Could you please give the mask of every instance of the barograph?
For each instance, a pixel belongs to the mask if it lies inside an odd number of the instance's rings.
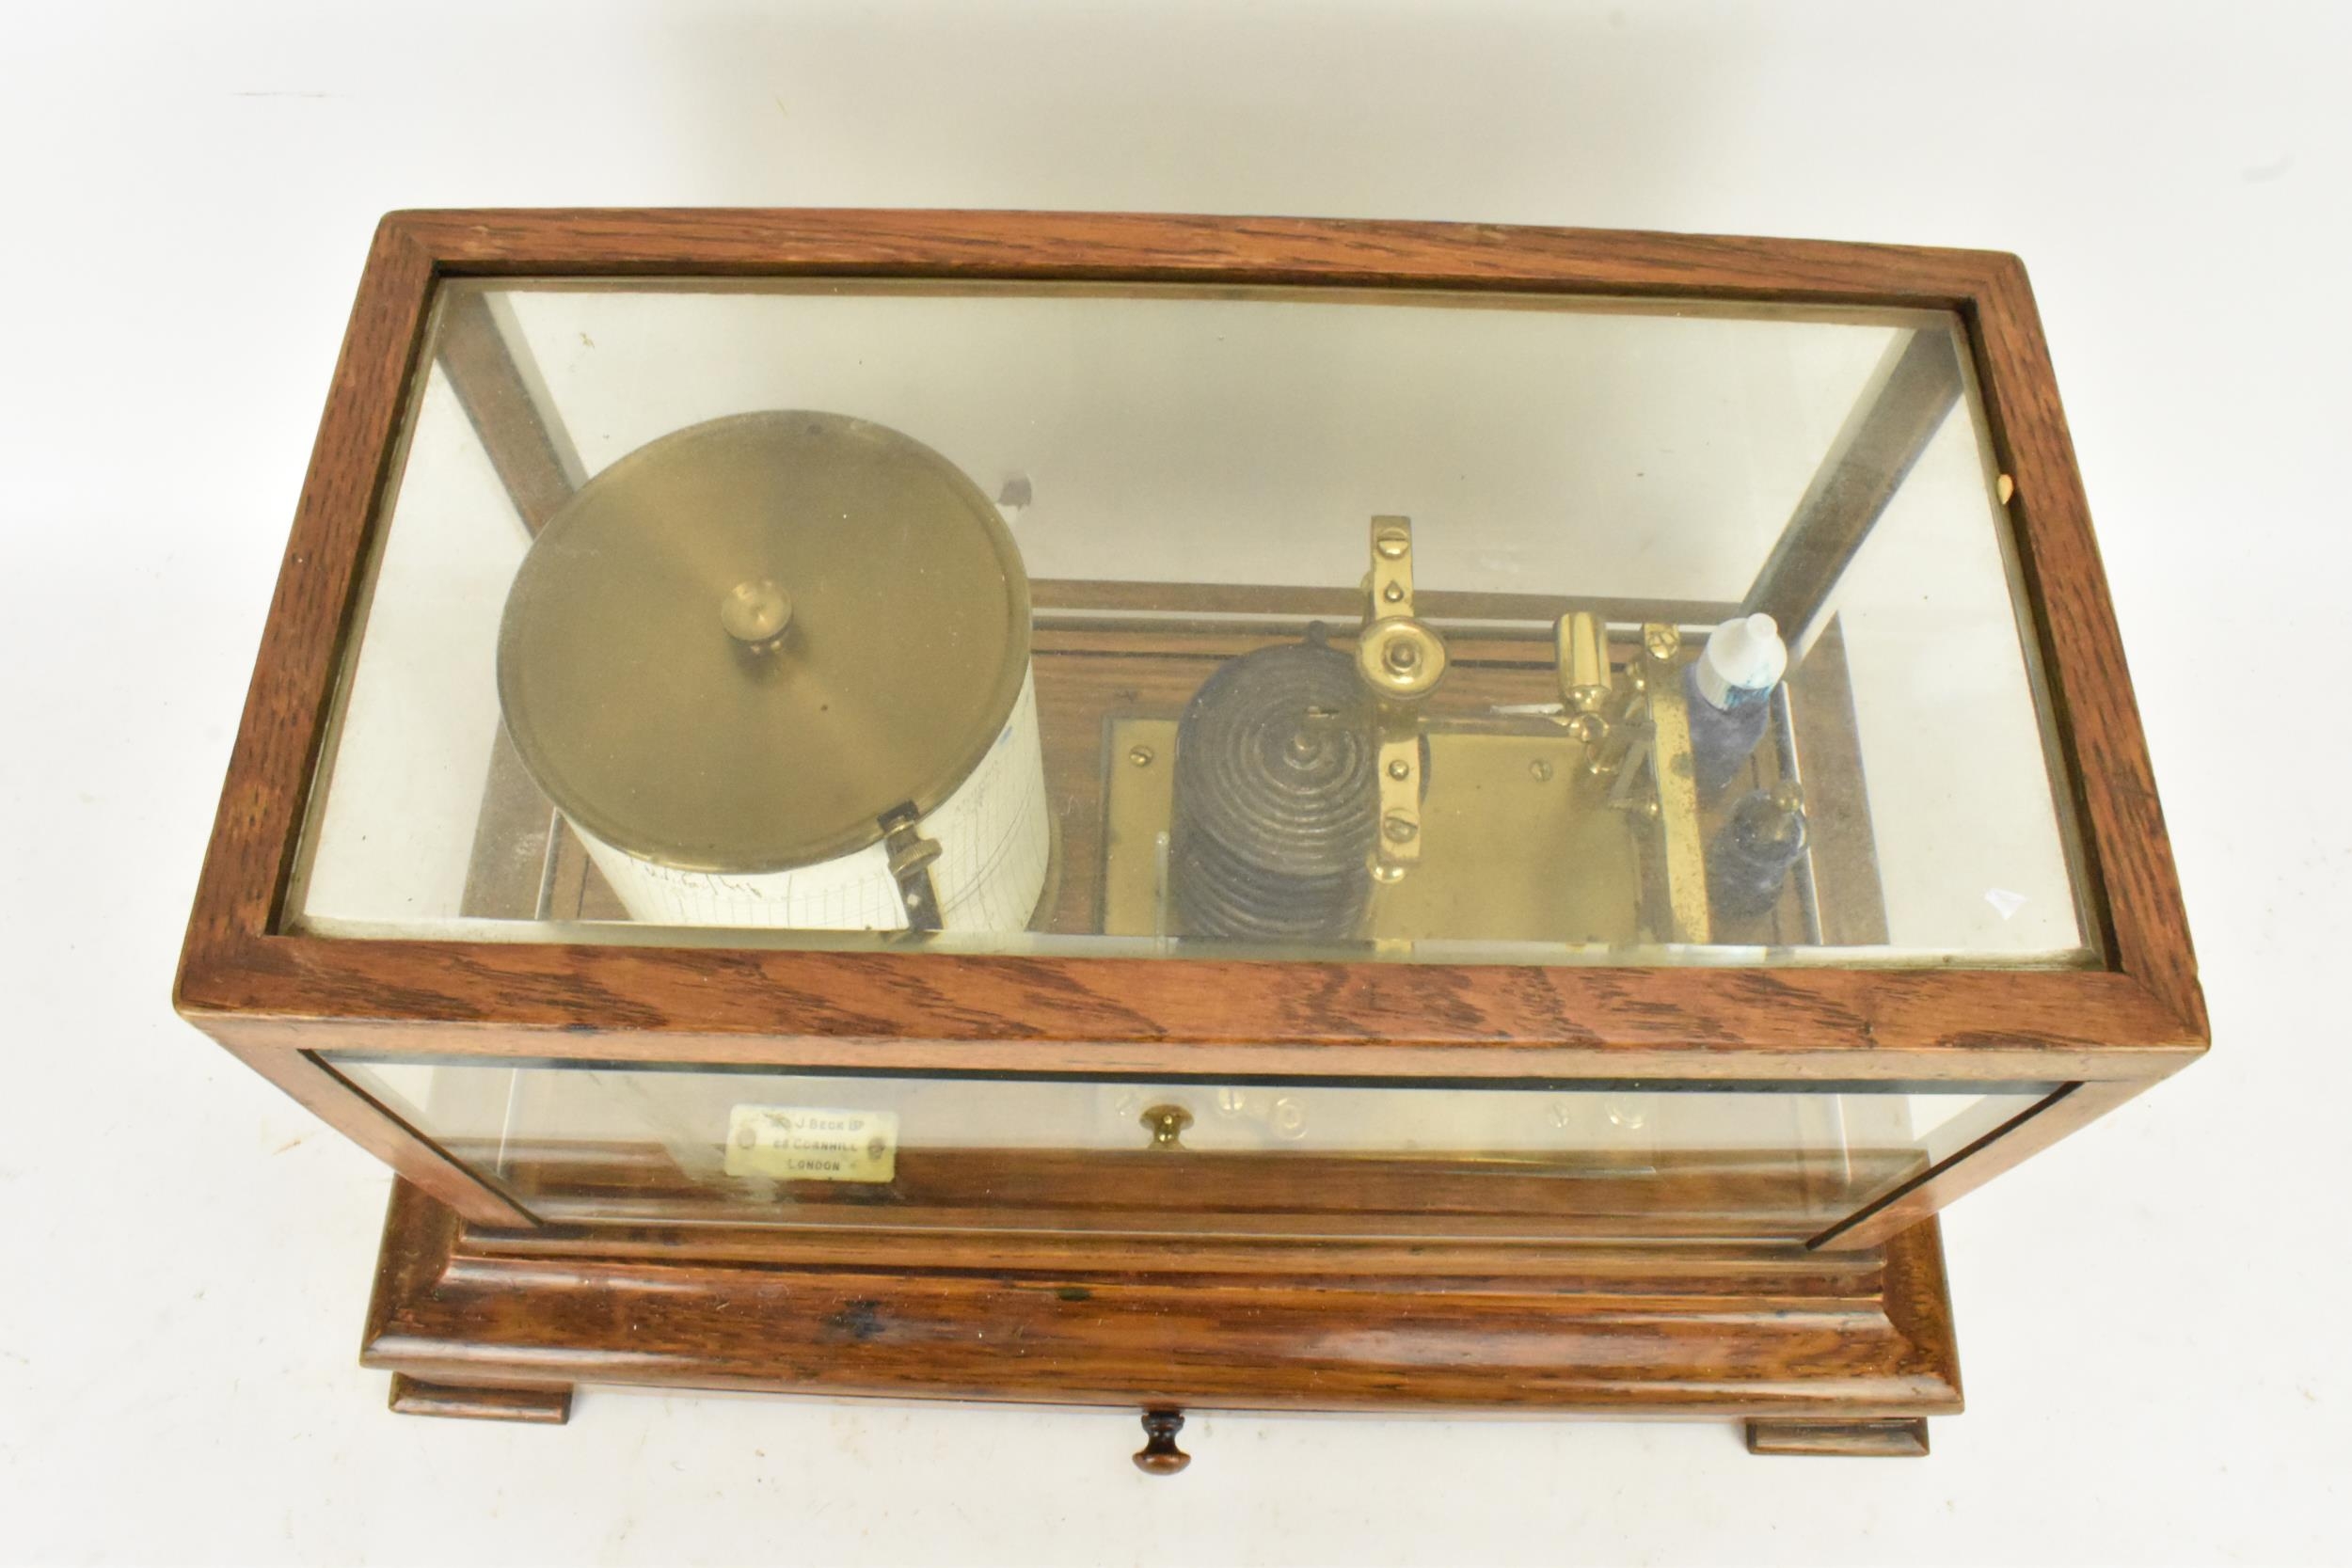
[[[1738,1418],[1759,1451],[1915,1453],[1962,1397],[1936,1212],[2198,1056],[2209,1037],[2176,881],[2048,358],[2021,266],[1997,253],[1474,226],[1035,214],[644,211],[394,214],[371,255],[265,636],[178,979],[181,1011],[397,1173],[363,1353],[404,1412],[562,1421],[583,1384],[1124,1405],[1144,1417],[1146,1470],[1177,1470],[1188,1411],[1487,1409]]]

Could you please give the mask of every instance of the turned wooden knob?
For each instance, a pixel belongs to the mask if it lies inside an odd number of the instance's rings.
[[[1146,1446],[1132,1457],[1138,1469],[1149,1475],[1168,1476],[1180,1472],[1189,1465],[1190,1457],[1176,1446],[1175,1437],[1184,1424],[1184,1417],[1176,1411],[1151,1411],[1143,1414],[1141,1420],[1147,1438]]]

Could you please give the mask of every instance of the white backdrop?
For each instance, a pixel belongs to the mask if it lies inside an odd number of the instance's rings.
[[[2339,678],[2297,651],[2333,639],[2352,565],[2343,471],[2352,339],[2343,309],[2352,136],[2341,86],[2352,25],[2337,5],[1216,5],[1175,6],[29,6],[1,14],[0,801],[9,826],[0,927],[0,1560],[40,1561],[2276,1561],[2347,1556],[2344,1159],[2352,1079],[2334,987],[2352,851]],[[1936,1425],[1926,1463],[1751,1459],[1727,1426],[1207,1418],[1185,1432],[1196,1465],[1172,1484],[1132,1473],[1133,1416],[590,1394],[557,1431],[393,1418],[354,1357],[387,1180],[379,1168],[169,1015],[167,982],[268,594],[371,224],[387,207],[504,203],[1028,206],[1474,219],[1892,240],[2013,248],[2031,265],[2090,488],[2196,926],[2217,1037],[2213,1059],[1963,1204],[1946,1226],[1972,1413]]]

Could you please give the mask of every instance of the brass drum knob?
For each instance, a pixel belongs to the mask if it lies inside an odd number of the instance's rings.
[[[787,627],[793,611],[789,594],[770,578],[739,580],[722,598],[719,612],[720,623],[731,637],[749,647],[763,648],[775,642]]]

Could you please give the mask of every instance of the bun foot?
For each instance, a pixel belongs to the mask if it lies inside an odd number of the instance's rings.
[[[1925,1418],[1843,1421],[1819,1420],[1752,1419],[1746,1423],[1747,1447],[1752,1453],[1891,1457],[1924,1457],[1930,1450]]]
[[[569,1418],[572,1388],[462,1386],[429,1383],[396,1371],[390,1381],[389,1408],[400,1414],[563,1425]]]

